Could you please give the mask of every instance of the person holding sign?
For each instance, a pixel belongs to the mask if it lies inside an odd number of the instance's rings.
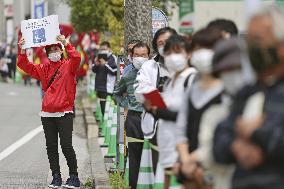
[[[64,35],[60,35],[56,38],[60,43],[45,46],[46,54],[50,62],[36,65],[30,62],[27,57],[26,52],[23,48],[26,39],[22,38],[19,42],[20,53],[18,56],[18,61],[16,65],[32,77],[38,80],[40,80],[44,93],[42,104],[42,110],[40,113],[42,123],[46,140],[47,152],[51,170],[52,170],[53,179],[49,187],[52,188],[59,188],[62,184],[62,180],[60,172],[58,148],[58,133],[59,135],[61,148],[68,164],[70,176],[67,181],[65,187],[70,188],[80,187],[80,182],[78,176],[76,155],[72,145],[73,118],[74,116],[74,104],[76,89],[76,72],[79,66],[81,60],[80,53],[76,51],[74,47],[66,40]],[[68,53],[68,59],[63,59],[63,51],[62,44]]]

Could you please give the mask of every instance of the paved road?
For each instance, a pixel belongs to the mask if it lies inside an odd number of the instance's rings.
[[[40,93],[39,89],[35,87],[7,84],[0,83],[0,153],[28,133],[41,125],[40,118],[38,115],[41,105]],[[48,162],[46,154],[43,132],[40,133],[7,157],[0,161],[0,188],[40,188],[46,186],[46,180],[48,172]]]
[[[0,83],[0,188],[2,189],[13,188],[18,189],[26,188],[30,189],[35,188],[45,188],[50,181],[50,174],[48,161],[46,153],[44,136],[42,131],[39,132],[27,142],[22,145],[15,145],[16,142],[28,133],[39,127],[41,123],[38,113],[40,111],[41,105],[40,93],[39,88],[27,86]],[[77,119],[76,122],[79,123],[74,129],[76,134],[73,142],[78,155],[79,173],[82,181],[90,175],[88,153],[86,146],[86,140],[80,136],[84,135],[84,131],[82,131],[82,121]],[[63,176],[66,178],[68,174],[68,168],[61,152],[60,161],[62,165]],[[1,159],[1,154],[8,149],[11,145],[17,149],[6,157]]]

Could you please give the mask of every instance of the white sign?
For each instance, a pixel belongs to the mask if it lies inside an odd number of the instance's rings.
[[[50,15],[52,16],[45,17],[41,19],[33,19],[25,20],[21,22],[21,28],[22,36],[23,36],[25,40],[25,44],[23,47],[24,49],[32,47],[38,47],[57,43],[56,39],[58,35],[60,35],[59,23],[58,19],[58,15]]]

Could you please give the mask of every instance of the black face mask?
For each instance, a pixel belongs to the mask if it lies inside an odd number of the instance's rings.
[[[249,46],[248,51],[250,61],[252,66],[256,72],[261,72],[274,65],[278,64],[279,62],[277,55],[277,49],[275,48],[260,48],[256,46]]]

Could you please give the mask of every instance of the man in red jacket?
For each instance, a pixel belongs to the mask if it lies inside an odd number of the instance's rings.
[[[52,188],[59,188],[62,184],[62,180],[60,172],[58,148],[58,133],[60,138],[60,144],[64,155],[67,161],[70,176],[67,181],[65,187],[70,188],[80,187],[80,182],[78,176],[76,155],[72,145],[73,117],[74,111],[73,113],[76,88],[76,72],[79,66],[81,58],[80,55],[71,44],[67,42],[64,35],[58,35],[57,40],[61,43],[46,46],[45,49],[49,62],[36,65],[28,61],[25,51],[22,47],[25,42],[23,38],[19,41],[20,54],[18,56],[18,67],[20,68],[32,77],[40,81],[44,92],[45,93],[42,102],[42,110],[40,113],[42,123],[46,139],[47,153],[52,173],[53,179],[49,187]],[[68,54],[68,59],[63,59],[63,50],[61,44],[63,44]]]

